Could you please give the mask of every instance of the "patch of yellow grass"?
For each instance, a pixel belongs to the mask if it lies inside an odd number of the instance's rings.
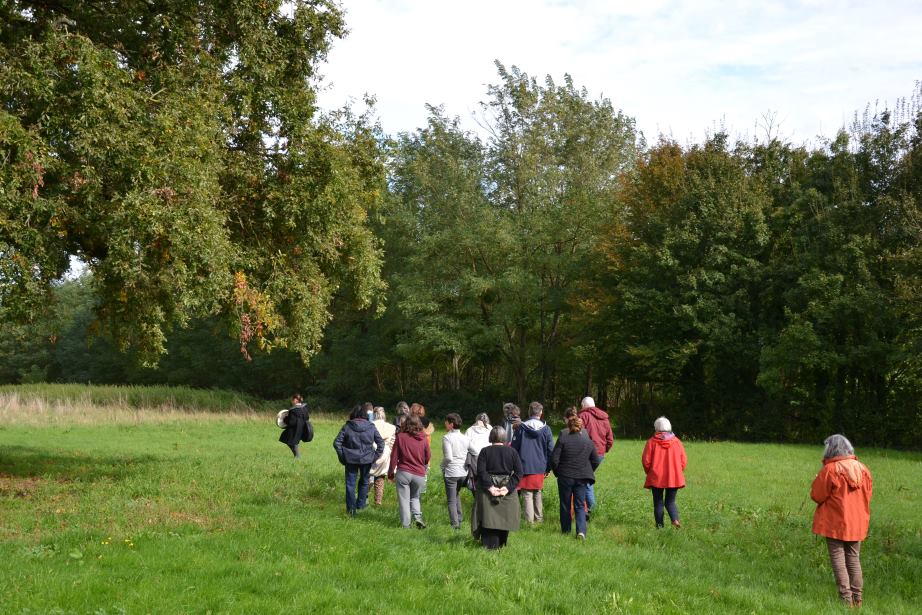
[[[39,397],[27,397],[14,393],[2,393],[0,397],[0,425],[55,426],[113,424],[163,424],[187,421],[191,422],[230,423],[264,422],[275,418],[268,413],[243,410],[212,412],[182,409],[169,404],[145,408],[131,407],[125,404],[99,405],[79,400],[49,400]]]

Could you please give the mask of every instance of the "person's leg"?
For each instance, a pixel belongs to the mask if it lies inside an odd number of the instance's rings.
[[[651,491],[653,499],[653,508],[655,524],[658,529],[664,526],[664,508],[663,489],[654,487],[652,487]]]
[[[426,482],[426,477],[414,475],[410,474],[410,503],[410,510],[412,517],[416,521],[418,525],[425,527],[423,520],[421,509],[421,494],[425,492]]]
[[[561,532],[569,534],[571,530],[572,522],[571,510],[572,492],[572,481],[564,477],[558,477],[557,480],[559,493],[560,509],[560,518]]]
[[[355,492],[358,470],[358,466],[351,464],[347,464],[344,466],[345,478],[345,501],[347,512],[350,514],[354,514],[355,508]]]
[[[844,551],[846,567],[848,574],[852,600],[853,604],[860,605],[862,600],[863,586],[863,575],[860,560],[860,553],[861,541],[844,542]]]
[[[488,549],[495,549],[499,548],[500,539],[497,531],[489,528],[481,528],[481,542],[484,547]]]
[[[451,527],[455,528],[460,526],[459,509],[459,495],[457,489],[457,483],[458,479],[453,477],[445,477],[444,482],[449,516]]]
[[[291,450],[295,458],[300,458],[299,444],[296,444],[292,445],[288,445]]]
[[[679,512],[676,503],[676,499],[678,488],[665,488],[665,507],[668,512],[672,524],[679,528],[680,522]]]
[[[466,481],[466,477],[456,477],[454,487],[456,495],[456,505],[457,525],[454,527],[460,528],[463,518],[462,500],[461,495]]]
[[[357,496],[356,501],[356,509],[359,510],[364,509],[367,505],[367,499],[369,488],[369,475],[371,464],[364,464],[358,466],[359,475]]]
[[[576,529],[577,535],[581,534],[585,537],[587,530],[587,524],[586,513],[584,505],[586,499],[589,483],[578,481],[572,486],[573,492],[574,506],[576,521]]]
[[[591,513],[597,502],[594,487],[594,483],[588,483],[585,501],[586,501],[586,512]],[[604,459],[604,455],[600,455],[600,467],[602,462]],[[587,520],[591,516],[587,513]],[[595,470],[598,471],[598,468]]]
[[[406,528],[410,527],[411,519],[411,507],[410,474],[398,470],[395,475],[395,479],[401,525]]]
[[[374,478],[374,502],[376,506],[380,506],[382,503],[384,490],[385,480],[386,479],[382,476]]]
[[[500,548],[504,547],[507,543],[509,532],[508,530],[496,530],[498,537],[498,545]]]
[[[535,518],[534,501],[534,490],[522,490],[523,508],[525,520],[529,523],[534,523]]]
[[[541,490],[535,490],[534,495],[535,521],[538,523],[543,523],[543,495]]]
[[[845,542],[827,537],[827,544],[830,560],[840,597],[843,600],[850,603],[852,599],[851,587],[848,570],[846,566],[845,549]]]

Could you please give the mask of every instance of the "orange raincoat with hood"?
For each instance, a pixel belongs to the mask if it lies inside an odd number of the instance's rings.
[[[848,542],[865,540],[868,532],[870,513],[869,505],[872,495],[872,478],[866,466],[857,460],[854,455],[825,458],[823,467],[814,480],[811,488],[810,497],[818,504],[813,521],[813,533],[827,537]]]

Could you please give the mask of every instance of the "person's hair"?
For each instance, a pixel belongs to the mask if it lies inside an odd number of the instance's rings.
[[[577,416],[573,416],[567,419],[567,428],[570,433],[576,433],[580,432],[583,428],[583,424],[582,420]]]
[[[370,402],[365,402],[362,406],[363,411],[368,412],[374,412],[374,405]]]
[[[654,421],[654,427],[655,431],[660,432],[671,432],[672,428],[669,419],[664,416],[661,416]]]
[[[450,413],[445,417],[445,421],[451,424],[453,429],[459,429],[462,425],[462,419],[459,414],[455,413]]]
[[[291,399],[297,403],[303,402],[303,397],[299,392],[298,394],[297,392],[292,395]]]
[[[476,417],[475,421],[479,421],[483,423],[483,425],[489,427],[490,425],[490,419],[488,414],[486,413],[481,413],[476,416]]]
[[[425,407],[421,404],[417,403],[413,403],[409,408],[409,414],[415,416],[422,417],[426,416],[426,412]]]
[[[379,406],[374,408],[374,416],[375,420],[386,420],[386,416],[385,409]]]
[[[406,417],[402,422],[401,429],[404,433],[415,434],[422,431],[422,424],[419,417],[411,414]]]
[[[542,404],[536,401],[529,403],[529,417],[540,417],[543,413],[544,408]]]
[[[396,412],[398,416],[405,415],[409,413],[409,407],[406,401],[399,401],[396,405]]]
[[[578,415],[578,412],[575,406],[569,406],[565,411],[564,416],[565,420]]]
[[[505,418],[518,417],[520,416],[520,410],[518,406],[510,402],[508,402],[503,404],[503,411]]]
[[[834,457],[854,455],[854,448],[848,439],[844,436],[840,434],[833,434],[824,440],[825,448],[823,458],[826,459]]]
[[[506,438],[506,430],[501,426],[494,426],[490,432],[489,437],[489,443],[494,444],[500,442],[504,442]]]
[[[361,405],[356,405],[352,410],[350,414],[349,419],[351,420],[359,418],[367,418],[366,412]]]
[[[581,403],[581,407],[584,408],[595,407],[595,402],[593,398],[589,396],[587,396],[582,399]]]

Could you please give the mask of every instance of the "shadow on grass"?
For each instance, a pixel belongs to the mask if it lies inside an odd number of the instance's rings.
[[[0,477],[27,479],[45,478],[61,482],[92,482],[102,480],[120,481],[126,479],[148,464],[157,461],[155,457],[148,455],[93,456],[78,452],[54,453],[45,448],[15,445],[11,446],[0,446]]]

